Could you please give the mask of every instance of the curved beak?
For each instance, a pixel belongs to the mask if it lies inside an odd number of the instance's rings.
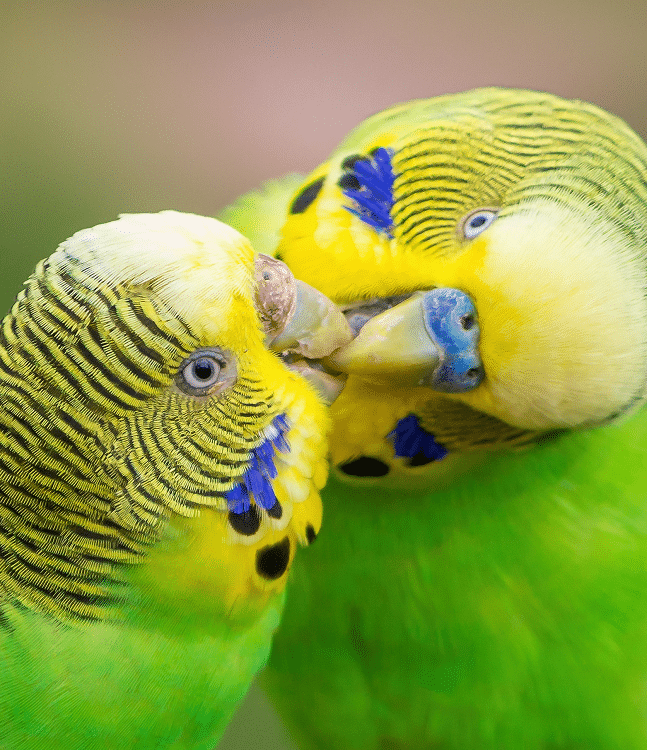
[[[332,403],[342,390],[346,380],[346,374],[326,372],[318,361],[352,341],[353,333],[342,311],[331,300],[311,286],[295,278],[289,269],[283,262],[265,255],[257,255],[255,271],[257,287],[256,294],[256,307],[266,334],[266,345],[273,351],[281,354],[287,366],[307,379],[326,403]]]
[[[439,288],[420,293],[374,317],[364,324],[356,338],[324,360],[324,364],[329,368],[349,374],[358,374],[372,379],[387,380],[402,386],[422,385],[443,392],[464,392],[475,388],[482,380],[484,375],[478,347],[480,332],[474,304],[466,294],[456,289]]]
[[[351,328],[340,308],[324,295],[313,287],[299,280],[295,280],[296,288],[296,299],[293,311],[282,330],[272,338],[268,345],[270,349],[279,352],[291,352],[300,354],[309,359],[320,359],[350,342],[353,335]]]
[[[346,383],[347,375],[343,373],[339,373],[333,374],[319,367],[318,363],[301,358],[287,364],[292,371],[296,372],[306,379],[312,385],[322,401],[328,405],[332,404],[341,393]]]

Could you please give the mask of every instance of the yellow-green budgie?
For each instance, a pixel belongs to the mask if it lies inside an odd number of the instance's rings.
[[[4,750],[212,749],[257,670],[264,664],[281,613],[286,576],[297,546],[314,540],[321,522],[320,490],[326,478],[325,447],[326,413],[313,388],[272,353],[277,334],[299,327],[299,317],[310,309],[310,332],[302,331],[300,341],[323,352],[330,332],[316,311],[327,309],[321,295],[304,290],[278,262],[255,254],[247,240],[216,219],[169,211],[128,216],[75,234],[35,269],[0,328],[0,747]]]
[[[337,474],[325,488],[326,528],[314,548],[295,565],[284,621],[273,648],[266,685],[303,748],[370,750],[628,750],[647,749],[647,410],[642,410],[647,382],[647,147],[623,122],[591,105],[534,92],[490,88],[395,106],[360,125],[328,160],[283,200],[279,254],[297,277],[316,286],[344,308],[357,338],[322,361],[324,370],[349,372],[347,386],[330,410],[334,421],[331,451]],[[262,222],[266,209],[276,210],[278,198],[252,196],[238,204],[239,227]]]

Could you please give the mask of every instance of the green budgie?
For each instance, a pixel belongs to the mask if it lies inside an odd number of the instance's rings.
[[[356,338],[320,363],[325,371],[348,373],[347,386],[332,407],[331,455],[336,473],[325,489],[326,531],[294,568],[284,620],[273,646],[266,685],[303,750],[635,750],[647,748],[647,453],[647,411],[643,409],[647,378],[647,147],[623,122],[591,105],[540,93],[492,88],[403,104],[371,118],[352,133],[327,162],[282,198],[250,195],[227,216],[242,231],[272,210],[284,224],[276,251],[297,277],[316,286],[344,309]]]
[[[300,342],[324,354],[333,328],[335,307],[294,279],[281,263],[255,254],[247,239],[215,219],[169,211],[127,216],[76,234],[38,266],[0,327],[0,745],[3,750],[212,749],[255,673],[265,663],[283,604],[285,582],[297,545],[311,543],[322,521],[319,491],[326,479],[326,412],[311,386],[269,350],[298,330]],[[312,328],[303,331],[303,314]]]

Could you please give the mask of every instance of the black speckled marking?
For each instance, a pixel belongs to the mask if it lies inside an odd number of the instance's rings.
[[[366,156],[356,154],[346,157],[343,161],[341,165],[343,170],[352,170],[357,162],[364,160],[368,160]]]
[[[349,172],[342,175],[338,181],[338,186],[343,190],[348,189],[357,190],[361,190],[361,184],[358,178],[352,173]]]
[[[237,513],[229,512],[228,520],[233,529],[239,533],[245,535],[250,536],[256,533],[260,526],[261,517],[256,505],[250,505],[249,509],[242,513]]]
[[[433,458],[430,458],[425,455],[424,451],[420,451],[412,457],[407,463],[408,466],[414,467],[423,466],[433,462],[437,459]]]
[[[385,476],[389,471],[389,466],[381,460],[366,456],[360,456],[360,457],[339,467],[342,472],[351,476],[368,477],[378,477]]]
[[[308,544],[312,544],[316,540],[317,536],[313,526],[309,523],[306,527],[306,537]]]
[[[314,202],[322,188],[325,181],[325,177],[322,177],[303,188],[299,194],[296,197],[290,207],[290,214],[296,214],[302,213]]]
[[[256,555],[256,569],[259,575],[264,578],[270,580],[274,580],[280,578],[286,571],[289,563],[290,555],[290,542],[287,536],[283,540],[275,544],[267,546],[259,550]]]
[[[280,519],[283,513],[281,503],[277,500],[273,506],[267,510],[268,515],[276,519]]]

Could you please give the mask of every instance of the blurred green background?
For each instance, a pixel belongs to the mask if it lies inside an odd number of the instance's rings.
[[[485,85],[521,86],[592,101],[626,119],[643,137],[647,137],[647,2],[643,0],[507,0],[499,2],[398,0],[329,0],[325,2],[241,0],[206,3],[180,2],[5,2],[0,5],[0,309],[5,313],[33,265],[76,230],[112,220],[121,212],[157,211],[168,208],[210,214],[265,179],[290,171],[309,171],[327,156],[346,132],[370,114],[396,102]],[[221,744],[221,750],[294,750],[283,727],[257,689],[253,689]]]

